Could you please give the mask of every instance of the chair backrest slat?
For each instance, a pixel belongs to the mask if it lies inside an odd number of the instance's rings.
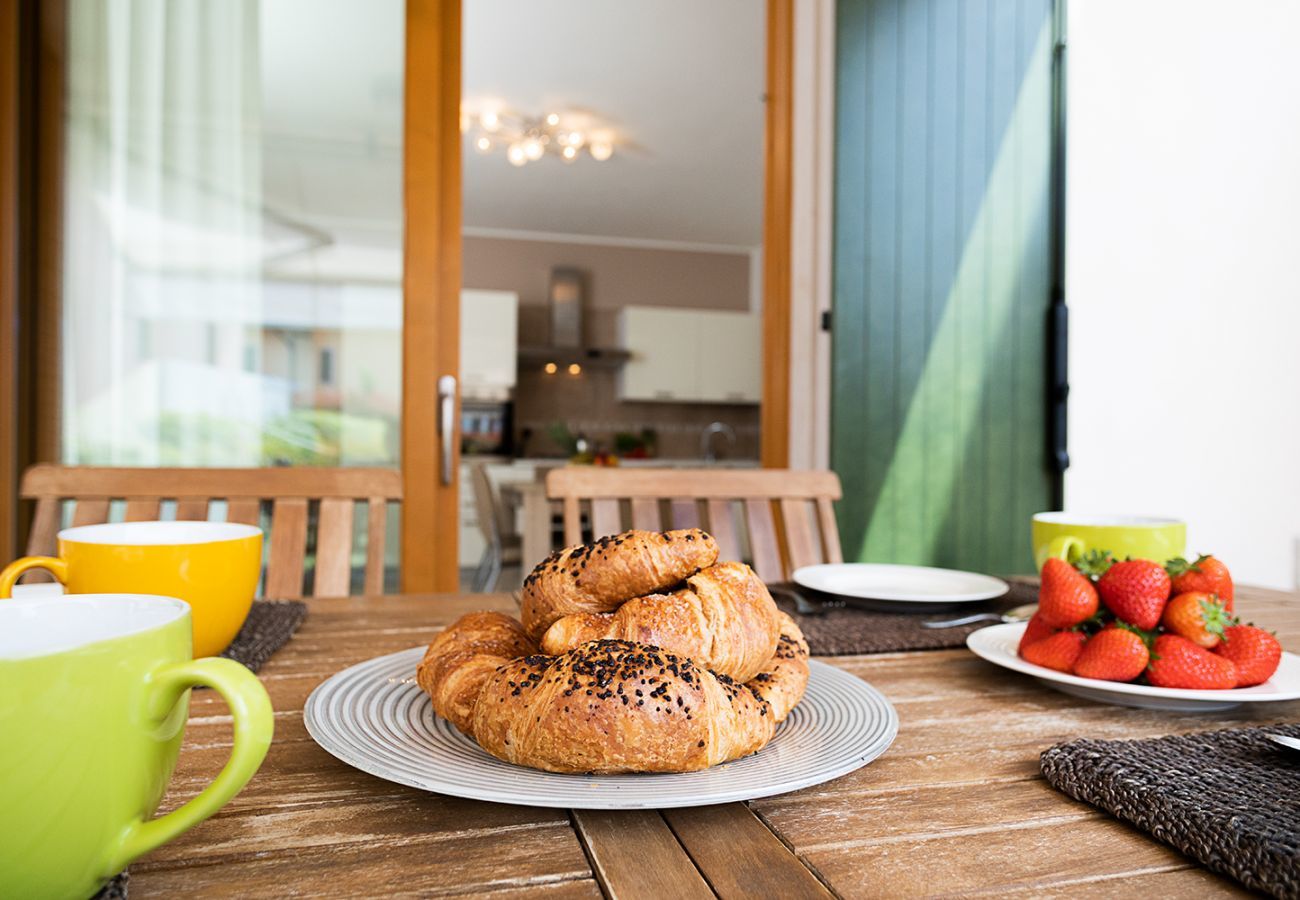
[[[307,543],[307,532],[309,504],[305,498],[282,497],[275,500],[273,507],[269,554],[267,569],[265,596],[274,599],[299,599],[303,594],[304,566]]]
[[[209,501],[207,497],[186,497],[177,499],[175,515],[177,521],[206,521],[208,517]]]
[[[740,559],[742,555],[741,546],[737,536],[734,518],[734,503],[729,500],[712,498],[706,501],[708,512],[707,530],[713,535],[719,547],[721,557],[725,559]]]
[[[367,522],[366,563],[364,588],[367,595],[381,595],[384,591],[387,514],[387,498],[380,496],[373,496],[367,499]]]
[[[745,515],[750,541],[753,568],[764,581],[777,581],[783,578],[785,570],[782,562],[771,502],[769,499],[748,498],[744,501]]]
[[[591,500],[591,517],[593,534],[598,535],[614,534],[622,531],[619,501],[615,499],[602,498]]]
[[[701,528],[702,524],[699,512],[698,502],[692,498],[673,498],[670,503],[673,529]]]
[[[657,531],[662,530],[662,525],[658,498],[648,497],[633,497],[631,502],[632,528],[648,531]]]
[[[312,593],[317,596],[347,596],[350,592],[351,570],[351,555],[355,501],[344,498],[325,498],[320,501],[317,527],[315,580]]]
[[[809,518],[809,502],[804,500],[785,498],[779,501],[783,527],[785,535],[791,571],[822,562],[820,547]]]
[[[351,586],[351,554],[358,501],[368,505],[364,583],[367,593],[383,593],[388,504],[402,500],[402,480],[398,470],[374,468],[337,469],[308,467],[245,469],[67,467],[41,463],[23,474],[22,497],[36,501],[36,512],[28,544],[28,554],[53,554],[64,504],[71,501],[73,525],[107,522],[112,501],[124,501],[126,521],[158,519],[164,501],[174,501],[177,520],[205,520],[220,513],[212,501],[224,501],[226,521],[262,527],[263,504],[269,502],[270,520],[264,596],[295,599],[304,595],[305,567],[314,502],[318,501],[313,596],[346,595]]]
[[[817,513],[822,540],[825,562],[838,564],[843,562],[843,557],[837,524],[831,500],[823,497],[816,500]]]
[[[623,530],[618,510],[622,501],[630,502],[632,527],[658,531],[666,525],[660,513],[665,500],[671,515],[671,528],[704,526],[718,541],[723,559],[748,559],[762,578],[771,581],[787,580],[795,567],[823,562],[838,562],[842,559],[832,504],[842,496],[839,479],[833,472],[762,469],[627,469],[591,467],[562,467],[549,472],[546,479],[547,497],[563,501],[566,541],[577,544],[584,537],[580,515],[584,503],[590,505],[592,538]],[[708,516],[700,517],[701,501]]]
[[[150,521],[159,519],[161,503],[158,497],[133,497],[127,499],[125,510],[124,521],[132,522],[139,521]]]
[[[74,508],[72,522],[73,526],[80,526],[104,523],[108,521],[110,502],[108,498],[94,497],[78,498]]]

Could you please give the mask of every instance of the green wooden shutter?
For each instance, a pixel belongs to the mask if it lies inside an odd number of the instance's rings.
[[[1032,571],[1028,519],[1051,504],[1053,478],[1047,450],[1047,321],[1050,274],[1053,0],[838,0],[832,424],[832,463],[846,491],[838,512],[846,559],[940,565],[996,572]]]

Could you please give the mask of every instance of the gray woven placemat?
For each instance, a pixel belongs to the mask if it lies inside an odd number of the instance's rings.
[[[255,672],[259,671],[274,653],[288,642],[307,615],[307,605],[300,601],[258,601],[252,605],[248,618],[230,646],[220,655],[240,663]],[[129,884],[129,869],[113,877],[92,900],[127,900]]]
[[[1300,753],[1269,742],[1263,734],[1272,732],[1300,738],[1300,723],[1216,731],[1133,741],[1076,740],[1051,747],[1042,754],[1040,764],[1047,781],[1069,796],[1102,808],[1219,873],[1230,876],[1250,888],[1284,898],[1300,898]]]
[[[794,617],[815,656],[852,655],[963,647],[968,634],[977,629],[989,625],[988,621],[942,629],[923,628],[923,622],[955,618],[972,613],[988,611],[999,612],[1028,603],[1037,603],[1037,585],[1024,581],[1010,583],[1011,589],[1007,595],[984,604],[963,604],[960,609],[922,613],[893,613],[869,611],[851,607],[831,608],[818,615],[801,615],[796,612],[793,602],[778,593],[774,595],[780,607]]]
[[[289,641],[307,615],[307,604],[300,601],[271,600],[254,602],[243,626],[229,647],[220,655],[238,662],[257,673],[271,656]]]

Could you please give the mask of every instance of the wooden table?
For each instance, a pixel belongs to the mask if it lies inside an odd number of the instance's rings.
[[[1150,712],[1095,704],[1046,689],[1029,678],[996,668],[961,650],[826,659],[880,687],[898,708],[902,726],[894,746],[873,764],[828,784],[751,803],[658,812],[569,812],[466,801],[412,790],[353,770],[316,747],[305,731],[301,712],[310,690],[331,674],[363,659],[426,643],[439,627],[472,608],[512,609],[508,595],[316,600],[301,631],[262,671],[276,711],[276,739],[259,774],[223,812],[131,867],[131,898],[220,894],[249,896],[483,893],[553,897],[829,896],[853,897],[985,892],[1006,895],[1164,896],[1242,893],[1237,887],[1124,824],[1054,791],[1038,776],[1038,755],[1052,743],[1077,737],[1134,737],[1300,719],[1300,702],[1200,715]],[[231,724],[221,700],[208,691],[195,693],[184,751],[165,808],[171,809],[200,788],[227,758]],[[1300,649],[1300,595],[1243,589],[1237,605],[1243,615],[1277,630],[1285,645]]]

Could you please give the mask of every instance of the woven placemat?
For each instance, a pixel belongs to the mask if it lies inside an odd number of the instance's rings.
[[[1300,752],[1279,746],[1264,737],[1269,732],[1300,738],[1300,724],[1215,731],[1134,741],[1076,740],[1051,747],[1041,755],[1040,767],[1048,782],[1071,797],[1101,808],[1220,873],[1230,876],[1250,888],[1280,897],[1300,898]]]
[[[307,605],[300,601],[258,601],[253,604],[247,619],[232,643],[221,655],[242,664],[254,672],[258,672],[274,653],[289,641],[307,615]],[[128,900],[129,869],[112,878],[95,896],[92,900]]]
[[[794,602],[778,592],[773,594],[781,608],[792,615],[803,632],[813,655],[822,656],[852,655],[963,647],[968,634],[991,623],[987,621],[941,629],[923,628],[923,622],[951,619],[979,612],[1001,612],[1024,604],[1037,602],[1037,586],[1027,580],[1009,582],[1011,591],[1002,598],[982,604],[964,604],[958,609],[941,612],[907,613],[877,612],[850,607],[830,608],[817,615],[798,614]]]
[[[269,600],[254,602],[243,626],[231,644],[221,655],[242,664],[254,672],[258,672],[271,656],[288,642],[307,615],[307,604],[300,601]]]

